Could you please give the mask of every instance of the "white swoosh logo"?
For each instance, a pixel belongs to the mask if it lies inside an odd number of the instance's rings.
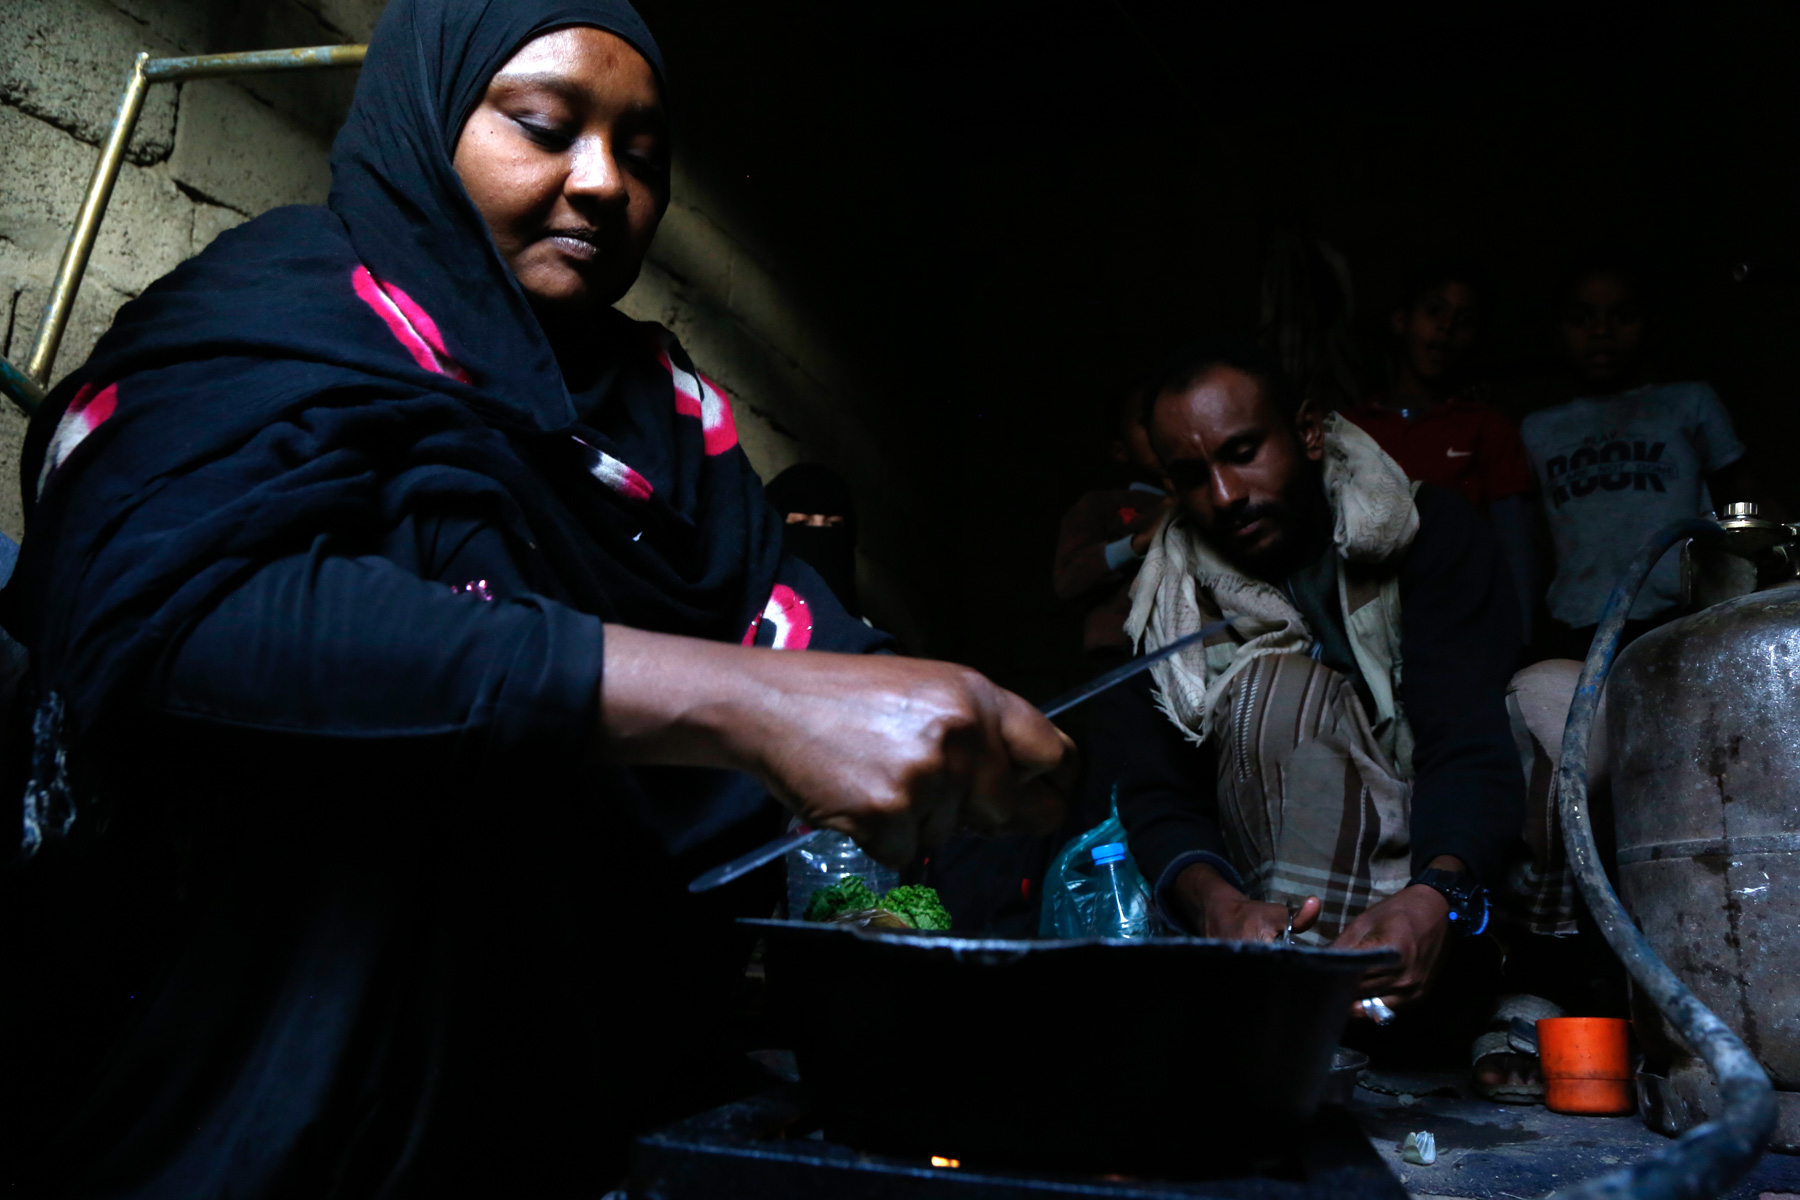
[[[1469,457],[1473,455],[1473,451],[1457,451],[1453,449],[1446,449],[1447,457],[1453,458],[1462,457]]]

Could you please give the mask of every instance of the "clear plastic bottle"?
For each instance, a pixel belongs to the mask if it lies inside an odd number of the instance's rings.
[[[846,835],[827,830],[821,832],[809,842],[786,855],[788,908],[790,919],[802,919],[813,893],[823,887],[833,885],[852,875],[861,877],[864,883],[879,895],[899,886],[899,872],[881,865],[867,855]]]
[[[1150,898],[1147,890],[1139,883],[1135,872],[1120,869],[1125,865],[1127,850],[1123,843],[1110,843],[1093,847],[1091,852],[1097,875],[1099,901],[1094,908],[1090,936],[1140,939],[1151,937]]]

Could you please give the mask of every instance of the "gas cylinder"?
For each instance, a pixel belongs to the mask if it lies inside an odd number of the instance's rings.
[[[1780,1123],[1772,1148],[1800,1152],[1800,628],[1800,586],[1790,584],[1725,601],[1647,633],[1623,652],[1607,685],[1605,702],[1620,900],[1660,956],[1702,1002],[1733,1028],[1767,1071],[1778,1092]],[[1708,1073],[1648,1004],[1639,1004],[1636,1025],[1653,1063],[1668,1070],[1644,1075],[1648,1120],[1673,1134],[1718,1112]]]

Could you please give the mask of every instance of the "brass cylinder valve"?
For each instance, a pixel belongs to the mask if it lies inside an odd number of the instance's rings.
[[[1800,539],[1800,527],[1759,517],[1757,505],[1749,502],[1735,502],[1726,504],[1724,514],[1717,522],[1725,532],[1724,548],[1741,557],[1755,561],[1774,555],[1789,566],[1794,565],[1794,556],[1790,551],[1796,541]]]

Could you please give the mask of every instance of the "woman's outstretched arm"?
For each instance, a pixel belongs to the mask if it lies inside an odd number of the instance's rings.
[[[967,830],[986,833],[1044,832],[1056,825],[1074,761],[1072,742],[1030,704],[970,669],[929,660],[756,649],[608,625],[600,687],[598,755],[613,762],[727,767],[753,773],[805,820],[848,833],[879,859],[904,863],[918,850]]]
[[[419,576],[383,556],[345,557],[317,548],[258,570],[186,633],[149,682],[144,701],[174,717],[304,738],[324,753],[384,742],[394,765],[461,775],[516,762],[594,759],[622,764],[728,767],[752,773],[804,818],[852,834],[880,858],[898,861],[963,829],[998,832],[1040,830],[1054,824],[1073,755],[1067,739],[1026,702],[965,667],[889,656],[765,650],[614,626],[506,585],[491,604]],[[463,578],[475,567],[434,550],[431,567]],[[480,556],[488,577],[505,564],[492,553]]]

